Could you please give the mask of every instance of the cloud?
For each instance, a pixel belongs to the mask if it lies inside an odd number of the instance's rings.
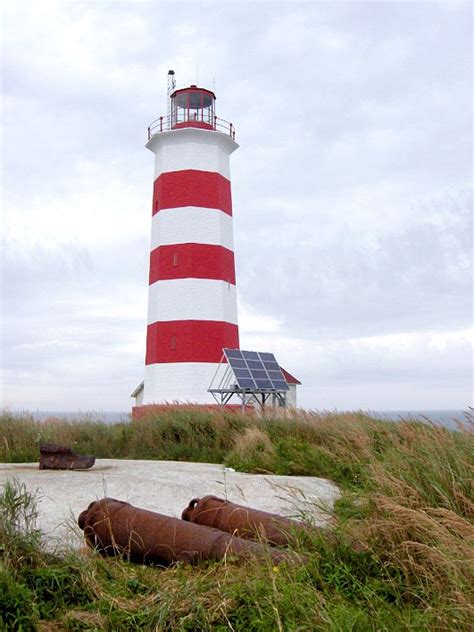
[[[273,351],[279,363],[302,382],[302,386],[298,387],[298,404],[304,407],[318,409],[363,409],[368,410],[413,409],[447,409],[466,408],[472,404],[472,380],[471,367],[473,330],[461,330],[439,334],[420,332],[326,340],[320,341],[299,336],[290,337],[289,332],[281,331],[278,336],[263,329],[259,332],[243,333],[241,343],[244,348]]]
[[[302,220],[298,216],[270,224],[256,224],[251,244],[243,235],[245,227],[240,226],[237,240],[238,266],[241,293],[261,313],[270,314],[282,321],[286,332],[298,331],[319,339],[337,336],[341,338],[362,334],[415,331],[420,329],[437,330],[469,327],[472,323],[470,251],[472,247],[469,197],[452,198],[446,197],[433,203],[427,214],[425,205],[417,205],[411,210],[416,219],[400,227],[377,228],[373,226],[367,236],[367,229],[354,223],[324,222],[319,227],[316,209],[312,224],[306,215]],[[353,213],[350,207],[338,209],[341,215]]]
[[[8,309],[4,311],[2,333],[3,403],[13,406],[58,410],[82,408],[127,409],[133,384],[140,381],[143,369],[146,320],[146,285],[136,281],[145,267],[139,259],[115,246],[103,248],[103,259],[98,260],[86,249],[71,244],[52,252],[35,246],[20,260],[17,249],[7,252],[3,264],[4,279],[3,296],[8,298]],[[125,259],[127,264],[121,273],[116,264]]]
[[[4,398],[10,405],[50,408],[129,408],[129,393],[143,377],[151,191],[153,157],[143,147],[148,122],[165,112],[166,72],[174,67],[179,85],[198,82],[216,89],[218,114],[236,124],[240,149],[232,157],[235,238],[242,345],[280,353],[283,365],[303,380],[301,401],[305,406],[424,407],[464,406],[467,398],[467,339],[464,333],[472,324],[470,257],[472,249],[470,182],[472,162],[471,118],[470,6],[462,3],[179,3],[77,3],[51,2],[34,5],[9,4],[4,8],[2,150],[4,256],[2,261]]]

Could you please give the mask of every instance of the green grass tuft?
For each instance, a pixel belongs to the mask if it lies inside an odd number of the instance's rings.
[[[320,531],[300,538],[294,547],[307,558],[308,564],[272,566],[249,561],[241,566],[223,563],[163,569],[134,565],[118,559],[103,559],[90,552],[72,552],[63,558],[46,553],[35,525],[36,499],[18,481],[7,481],[0,495],[0,599],[3,628],[9,630],[59,629],[66,630],[219,630],[254,631],[292,630],[351,631],[448,630],[471,631],[474,618],[474,440],[469,419],[457,433],[438,426],[409,421],[390,424],[360,413],[326,414],[292,412],[263,417],[175,409],[128,424],[109,425],[85,420],[67,422],[57,419],[38,424],[26,415],[15,417],[7,413],[0,417],[1,448],[4,461],[37,460],[39,440],[63,443],[80,452],[115,458],[173,459],[224,463],[242,471],[323,476],[337,482],[343,494],[335,504],[335,524],[329,534]]]

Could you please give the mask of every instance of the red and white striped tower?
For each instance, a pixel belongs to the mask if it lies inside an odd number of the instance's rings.
[[[193,86],[173,92],[170,96],[171,111],[169,117],[161,117],[150,126],[147,146],[155,155],[155,169],[153,195],[146,361],[143,405],[177,402],[209,403],[214,401],[207,391],[222,356],[222,348],[239,348],[232,219],[232,211],[229,157],[237,148],[233,126],[215,117],[215,95],[211,91]]]

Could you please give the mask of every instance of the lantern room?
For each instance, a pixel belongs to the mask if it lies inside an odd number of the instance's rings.
[[[215,129],[215,97],[214,93],[208,90],[192,85],[190,87],[176,90],[170,95],[171,107],[171,129],[190,127],[195,127],[207,129]]]

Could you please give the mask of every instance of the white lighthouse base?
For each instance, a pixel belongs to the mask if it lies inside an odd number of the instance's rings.
[[[181,403],[204,404],[216,404],[214,398],[207,391],[219,365],[218,363],[159,363],[146,366],[143,405]]]

